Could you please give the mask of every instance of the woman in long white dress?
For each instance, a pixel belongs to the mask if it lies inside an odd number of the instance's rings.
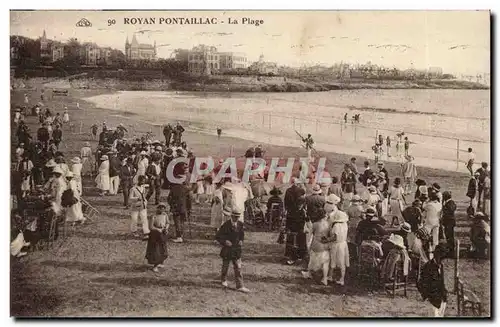
[[[98,174],[95,180],[97,187],[101,190],[100,195],[102,196],[109,192],[110,187],[109,166],[109,159],[107,155],[103,155],[100,160],[103,162],[100,165],[98,170]]]
[[[401,182],[400,178],[395,178],[394,185],[390,188],[389,193],[389,200],[390,214],[392,218],[392,225],[394,225],[394,221],[397,220],[399,225],[405,222],[402,213],[403,210],[406,203],[404,192],[404,190],[401,186]]]
[[[210,223],[212,228],[214,228],[217,233],[218,230],[225,221],[223,211],[223,203],[222,186],[221,182],[216,184],[216,189],[213,194],[211,210],[211,219]]]
[[[149,161],[147,157],[146,158],[147,153],[146,151],[142,151],[139,155],[140,155],[140,158],[137,166],[137,170],[136,174],[133,179],[133,183],[134,185],[137,184],[139,175],[140,176],[145,176],[146,174],[146,170],[149,164]]]
[[[321,283],[326,286],[328,283],[328,276],[330,259],[329,250],[329,243],[324,241],[328,236],[330,228],[330,225],[328,221],[328,215],[324,209],[319,209],[321,210],[317,213],[323,216],[319,221],[313,222],[311,230],[312,236],[312,240],[309,253],[310,257],[307,272],[302,273],[304,277],[309,278],[311,274],[316,272],[321,271],[322,275]]]
[[[79,193],[80,197],[81,196],[83,191],[82,182],[82,175],[81,177],[82,169],[82,165],[81,161],[79,157],[75,157],[70,161],[72,162],[71,173],[72,173],[74,177],[73,177],[77,185],[77,189]]]
[[[67,109],[64,110],[63,119],[63,123],[69,123],[69,114]]]
[[[332,224],[329,235],[332,242],[330,246],[330,276],[332,276],[335,269],[339,268],[341,273],[340,279],[336,283],[343,286],[345,277],[346,269],[350,266],[349,253],[347,241],[348,229],[348,216],[344,211],[337,210],[331,214],[329,220]]]
[[[92,171],[92,151],[91,147],[90,142],[85,142],[83,147],[81,149],[80,153],[81,157],[82,169],[82,174],[83,176],[87,175],[91,175]]]
[[[72,172],[68,172],[66,176],[67,183],[68,189],[72,190],[74,198],[78,201],[74,203],[74,204],[67,208],[66,209],[66,221],[71,223],[80,222],[84,223],[85,219],[82,210],[82,206],[80,198],[80,194],[77,187],[77,183],[75,180]]]

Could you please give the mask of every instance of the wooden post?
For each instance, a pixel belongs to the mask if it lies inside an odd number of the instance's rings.
[[[455,255],[454,274],[454,292],[456,293],[458,292],[458,288],[459,270],[459,264],[460,244],[460,240],[458,239],[456,239],[455,244]]]
[[[460,158],[459,154],[460,152],[460,141],[461,140],[457,139],[457,154],[456,152],[457,156],[457,171],[459,170],[459,166]]]
[[[83,124],[83,122],[80,122],[80,125],[79,134],[82,134]]]
[[[262,127],[264,127],[265,123],[265,116],[266,115],[262,114]]]
[[[296,119],[294,115],[293,120],[293,127],[295,131],[296,128]]]
[[[316,133],[318,133],[318,126],[319,122],[317,118],[316,120]]]
[[[357,141],[357,125],[355,122],[354,127],[354,139],[356,143]]]
[[[269,123],[268,121],[269,130],[271,130],[271,114],[269,114]]]
[[[343,129],[343,125],[344,124],[340,123],[340,134],[341,138],[342,136],[343,132],[342,134]]]

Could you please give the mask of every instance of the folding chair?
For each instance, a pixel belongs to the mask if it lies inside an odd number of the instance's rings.
[[[392,281],[384,284],[386,290],[393,298],[396,296],[396,292],[403,290],[404,294],[404,297],[407,297],[407,293],[408,275],[404,275],[404,260],[399,259],[396,263],[394,277]]]
[[[82,206],[82,211],[86,219],[92,222],[100,217],[100,212],[83,198],[80,198],[80,199]]]
[[[468,313],[472,313],[473,316],[482,316],[482,304],[478,296],[473,292],[467,289],[464,289],[464,285],[461,279],[458,277],[457,284],[457,316],[468,316]]]

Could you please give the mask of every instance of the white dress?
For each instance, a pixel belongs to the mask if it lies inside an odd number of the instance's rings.
[[[68,123],[69,121],[69,116],[68,112],[65,112],[63,116],[63,121],[64,123]]]
[[[215,189],[213,200],[214,202],[211,208],[211,221],[210,223],[211,227],[216,228],[218,229],[225,221],[223,211],[223,202],[222,189],[220,188],[216,190]]]
[[[337,223],[334,223],[330,233],[331,235],[336,234],[336,240],[332,244],[330,250],[330,265],[332,269],[337,268],[345,268],[350,266],[349,253],[347,241],[348,227],[347,222],[341,222]],[[347,215],[341,211],[337,211],[336,214],[342,214]]]
[[[92,155],[92,151],[90,147],[84,147],[86,146],[82,147],[80,152],[82,165],[82,172],[83,174],[87,174],[91,172],[92,170],[92,160],[91,162]]]
[[[313,224],[312,229],[312,240],[310,248],[310,258],[308,266],[308,271],[317,271],[322,269],[324,264],[330,263],[329,243],[321,243],[321,238],[324,236],[328,236],[330,226],[327,219],[321,219]]]
[[[390,215],[393,217],[398,217],[399,221],[403,219],[402,213],[404,205],[403,204],[404,189],[401,187],[395,187],[393,186],[390,188],[389,199]]]
[[[149,164],[149,162],[147,158],[143,158],[140,162],[139,160],[137,172],[133,179],[133,183],[136,184],[137,184],[138,180],[138,177],[142,175],[142,176],[146,175],[146,170]]]
[[[101,164],[99,168],[98,174],[95,180],[96,184],[97,182],[97,187],[102,191],[109,191],[110,187],[109,168],[109,162],[110,161],[106,160],[101,163]]]
[[[68,208],[66,208],[66,221],[70,222],[74,222],[81,221],[85,219],[83,215],[82,209],[82,205],[80,200],[80,196],[79,192],[77,188],[77,183],[73,178],[68,184],[68,189],[72,189],[74,196],[78,201],[78,202]]]
[[[83,165],[81,163],[79,164],[73,164],[71,168],[71,172],[73,173],[75,182],[76,182],[78,191],[80,196],[82,195],[83,188],[82,187],[82,179],[81,174]]]

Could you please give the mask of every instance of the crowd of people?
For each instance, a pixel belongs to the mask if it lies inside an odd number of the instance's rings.
[[[80,155],[70,159],[61,150],[63,127],[70,121],[66,110],[61,119],[58,112],[54,117],[47,108],[43,113],[34,111],[41,124],[34,139],[19,110],[14,117],[17,141],[11,193],[15,203],[15,235],[11,248],[13,255],[20,256],[33,240],[32,235],[38,228],[31,222],[22,222],[22,213],[35,195],[49,201],[51,210],[64,221],[74,224],[85,222],[81,198],[87,191],[83,186],[82,180],[88,176],[93,178],[101,197],[123,194],[123,205],[130,215],[130,234],[147,240],[146,257],[155,272],[159,270],[168,256],[167,238],[172,216],[176,243],[183,243],[185,231],[184,223],[190,218],[193,204],[200,203],[202,193],[211,207],[211,225],[214,230],[214,240],[221,245],[222,270],[221,283],[227,287],[227,271],[231,262],[235,271],[237,289],[243,292],[250,291],[243,285],[242,268],[245,210],[248,201],[262,194],[256,194],[251,186],[234,177],[215,181],[214,177],[223,166],[223,159],[209,174],[200,174],[194,182],[189,178],[193,171],[195,156],[182,137],[185,130],[179,122],[174,128],[168,124],[163,129],[165,141],[153,140],[144,137],[127,139],[128,131],[122,123],[112,130],[103,122],[101,128],[95,123],[90,130],[99,143],[94,151],[88,141],[80,150]],[[374,263],[380,267],[380,278],[386,281],[394,280],[396,263],[402,261],[405,275],[412,267],[412,257],[430,269],[439,265],[443,256],[452,257],[455,251],[454,233],[456,205],[450,191],[442,191],[439,184],[417,179],[417,171],[411,156],[407,154],[405,163],[401,165],[401,175],[391,180],[383,161],[377,161],[373,170],[369,161],[365,161],[363,170],[357,168],[356,158],[351,159],[339,176],[331,172],[329,182],[315,183],[313,176],[308,180],[313,187],[306,187],[304,179],[294,176],[292,184],[285,192],[283,201],[280,189],[274,187],[269,193],[267,213],[275,212],[283,225],[281,238],[285,244],[285,256],[287,265],[300,264],[303,268],[302,274],[307,278],[319,276],[319,281],[326,286],[330,282],[344,286],[347,268],[352,264],[352,243],[360,254],[364,248],[375,249]],[[490,233],[488,222],[490,211],[490,173],[486,163],[472,177],[466,194],[472,200],[468,212],[472,220],[471,237],[474,255],[487,257]],[[189,164],[176,164],[173,173],[175,178],[187,177],[185,182],[175,183],[167,178],[166,170],[170,162],[177,157],[187,157]],[[261,146],[247,150],[245,157],[261,158],[264,153]],[[156,208],[154,216],[147,213],[153,198]],[[139,219],[142,226],[142,235],[136,230]],[[161,201],[165,193],[167,205]]]

